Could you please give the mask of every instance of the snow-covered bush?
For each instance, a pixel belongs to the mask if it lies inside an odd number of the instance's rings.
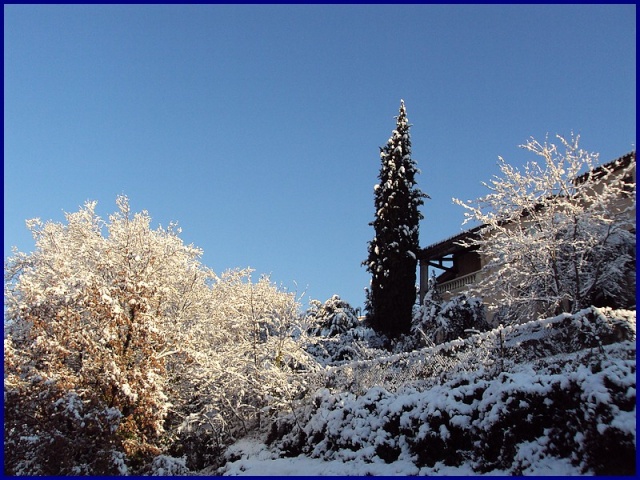
[[[443,301],[435,289],[429,289],[426,294],[423,302],[413,319],[412,326],[412,332],[413,336],[421,339],[423,345],[438,344],[459,338],[463,338],[469,334],[488,330],[489,326],[486,321],[484,305],[480,298],[469,298],[463,294],[455,297],[448,301]]]
[[[344,300],[337,295],[334,295],[323,304],[317,300],[310,301],[310,305],[303,318],[308,335],[304,341],[304,349],[320,364],[325,366],[336,365],[357,360],[371,359],[386,353],[382,349],[389,341],[385,336],[378,333],[365,322],[358,318],[355,310]]]
[[[424,384],[409,384],[394,391],[378,386],[359,392],[325,388],[317,391],[309,404],[274,423],[267,441],[275,456],[307,456],[334,462],[357,462],[375,464],[399,462],[414,465],[413,474],[424,474],[446,467],[465,467],[475,474],[507,474],[524,475],[538,471],[545,463],[575,474],[618,475],[635,475],[636,407],[635,312],[588,309],[573,316],[566,315],[481,334],[473,338],[449,343],[484,349],[481,336],[492,342],[499,333],[505,349],[495,355],[513,355],[524,350],[517,362],[505,363],[501,372],[482,367],[433,380]],[[570,327],[584,334],[582,341],[566,339]],[[406,363],[407,355],[396,355],[396,359]],[[369,364],[370,371],[377,368],[377,360]]]
[[[189,471],[186,466],[185,458],[177,458],[164,455],[159,455],[152,460],[150,471],[150,475],[155,476],[170,476],[187,475]]]
[[[211,290],[211,313],[190,325],[191,338],[188,344],[189,363],[184,366],[183,411],[179,426],[180,444],[172,454],[179,457],[188,452],[189,461],[186,465],[192,469],[215,463],[220,448],[233,439],[245,435],[283,409],[290,410],[292,406],[306,391],[307,374],[317,368],[317,363],[303,349],[305,336],[300,327],[299,304],[294,294],[280,290],[266,277],[262,277],[256,282],[251,281],[251,270],[229,270],[216,279]],[[206,439],[209,454],[203,456],[202,439]]]
[[[382,343],[378,334],[369,327],[360,325],[355,328],[348,330],[344,333],[329,337],[315,336],[308,337],[304,346],[305,350],[322,366],[336,365],[358,360],[371,359],[387,353],[385,350],[381,349]]]
[[[350,329],[357,327],[360,323],[354,310],[349,303],[343,300],[338,295],[334,295],[323,304],[317,300],[310,301],[310,307],[305,314],[312,320],[313,324],[309,331],[310,335],[329,337],[345,333]]]

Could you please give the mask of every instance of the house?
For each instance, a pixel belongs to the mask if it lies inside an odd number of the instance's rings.
[[[469,289],[470,286],[478,282],[483,274],[482,270],[486,263],[483,257],[475,246],[465,246],[477,238],[484,225],[480,225],[428,246],[420,250],[418,254],[419,274],[419,299],[422,304],[429,285],[430,276],[435,276],[437,290],[445,300],[449,299]],[[574,179],[576,183],[587,181],[591,178],[597,180],[604,175],[605,169],[625,175],[624,180],[635,188],[636,176],[635,170],[636,155],[634,151],[608,163],[600,166],[593,170],[590,178],[586,173]],[[635,234],[635,201],[633,207],[633,213],[629,221],[629,229]],[[620,207],[628,206],[631,197],[620,198]],[[599,188],[596,181],[594,188]],[[485,298],[485,302],[491,299]]]

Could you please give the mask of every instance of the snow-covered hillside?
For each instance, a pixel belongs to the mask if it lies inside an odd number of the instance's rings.
[[[419,351],[327,367],[317,381],[317,388],[307,403],[282,417],[260,436],[242,439],[227,450],[227,463],[217,472],[226,475],[471,475],[511,474],[522,475],[629,475],[635,473],[636,413],[636,376],[635,311],[590,308],[577,313],[494,330]]]

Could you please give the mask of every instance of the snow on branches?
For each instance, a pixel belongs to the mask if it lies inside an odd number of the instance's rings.
[[[287,407],[305,386],[295,378],[309,356],[295,343],[298,304],[294,295],[280,290],[265,277],[253,284],[249,270],[232,270],[219,277],[200,263],[201,250],[181,241],[177,227],[151,229],[148,212],[131,214],[127,197],[117,198],[118,210],[105,221],[95,214],[96,202],[88,202],[77,212],[66,215],[66,223],[27,221],[37,243],[33,254],[15,253],[5,264],[5,473],[37,475],[147,473],[154,471],[201,467],[198,463],[212,461],[199,453],[214,450],[238,432],[245,431],[262,417],[268,417],[273,409]],[[189,457],[186,465],[166,456]]]
[[[368,258],[362,263],[372,275],[371,285],[367,292],[366,310],[368,320],[377,331],[393,337],[409,332],[411,320],[411,312],[416,296],[415,287],[416,253],[419,248],[418,231],[419,221],[422,217],[419,208],[427,196],[417,188],[415,177],[419,172],[416,163],[411,157],[410,125],[407,120],[405,102],[401,101],[399,114],[396,118],[396,127],[386,145],[380,149],[381,166],[379,174],[379,182],[374,188],[375,219],[370,225],[374,227],[375,236],[368,246]]]
[[[635,304],[635,164],[635,152],[631,155],[632,161],[621,165],[605,165],[595,168],[599,156],[579,149],[577,135],[567,139],[558,136],[559,144],[531,140],[520,146],[540,159],[526,164],[522,170],[507,164],[501,157],[499,164],[501,175],[484,184],[491,192],[475,201],[465,202],[454,198],[453,202],[466,209],[465,222],[474,221],[482,223],[481,236],[468,245],[477,247],[485,260],[484,275],[473,294],[480,294],[495,308],[502,306],[503,321],[521,321],[531,319],[533,315],[551,315],[564,311],[573,312],[590,305],[625,307]]]

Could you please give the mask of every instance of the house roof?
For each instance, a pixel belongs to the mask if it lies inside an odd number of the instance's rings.
[[[485,225],[480,225],[464,231],[428,246],[420,250],[417,257],[422,260],[441,257],[449,254],[456,253],[461,251],[468,250],[468,248],[461,246],[460,242],[467,240],[471,240],[476,236],[478,232]]]
[[[579,176],[575,179],[575,183],[581,183],[588,180],[589,176],[596,179],[603,177],[608,172],[613,172],[628,167],[631,163],[636,161],[636,152],[632,151],[612,161],[594,168],[594,169]]]

